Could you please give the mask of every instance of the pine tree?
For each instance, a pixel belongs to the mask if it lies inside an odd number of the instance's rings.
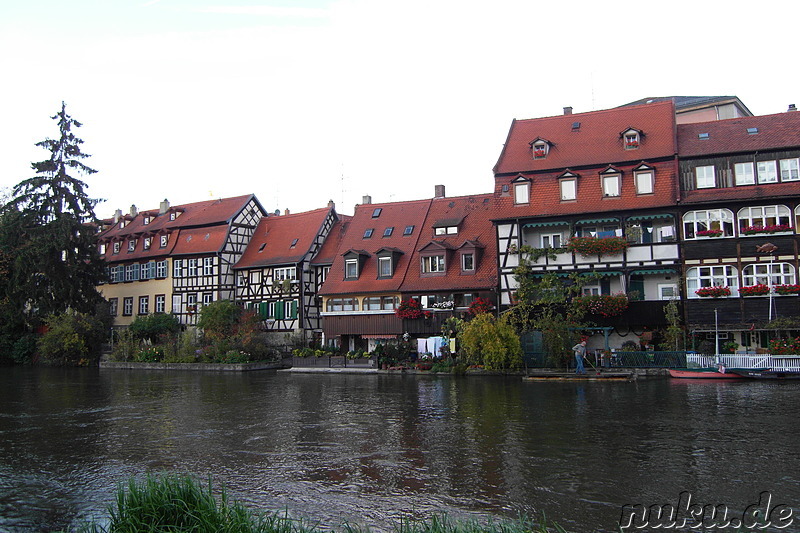
[[[68,309],[91,313],[102,299],[96,289],[104,274],[104,265],[97,251],[94,206],[99,202],[87,196],[85,183],[71,174],[91,175],[96,172],[81,161],[89,156],[81,151],[82,141],[73,132],[82,124],[67,114],[63,101],[61,110],[51,118],[57,121],[60,134],[57,139],[47,139],[36,144],[50,152],[49,159],[31,164],[36,175],[14,186],[11,199],[4,208],[3,219],[5,239],[0,244],[0,251],[13,258],[9,266],[9,284],[5,294],[29,319],[40,320],[53,313],[59,313]]]

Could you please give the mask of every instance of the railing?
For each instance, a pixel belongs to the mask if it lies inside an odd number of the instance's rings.
[[[769,354],[719,354],[715,355],[693,354],[687,354],[687,366],[708,368],[721,364],[729,368],[744,368],[748,369],[767,368],[782,370],[800,371],[800,356],[792,355],[785,356],[780,354],[776,356]]]
[[[641,351],[637,352],[631,351],[612,352],[609,364],[613,367],[659,368],[682,368],[687,366],[687,356],[686,352],[680,351]]]

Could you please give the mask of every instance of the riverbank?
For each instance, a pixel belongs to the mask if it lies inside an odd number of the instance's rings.
[[[282,363],[270,362],[238,363],[223,364],[219,363],[157,363],[135,362],[121,362],[101,361],[98,366],[102,369],[129,370],[138,370],[201,371],[226,372],[244,372],[264,370],[275,370],[283,368]]]

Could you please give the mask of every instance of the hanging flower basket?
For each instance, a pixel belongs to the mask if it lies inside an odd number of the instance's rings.
[[[573,298],[572,302],[575,307],[588,313],[605,317],[611,317],[618,316],[624,312],[629,306],[629,300],[626,294],[618,294],[614,295],[594,295],[580,296]]]
[[[731,292],[730,288],[726,286],[716,286],[712,287],[703,287],[696,290],[694,293],[701,297],[705,297],[716,298],[730,296]]]
[[[719,237],[723,235],[723,230],[719,229],[711,229],[709,230],[701,230],[696,232],[696,236],[703,237]]]
[[[788,224],[781,224],[777,225],[768,225],[764,226],[758,225],[748,226],[741,228],[741,233],[745,235],[770,234],[780,232],[786,232],[791,230],[791,226]]]
[[[770,290],[769,286],[762,284],[756,284],[758,285],[740,287],[738,290],[740,296],[761,296],[769,294]]]
[[[794,284],[783,284],[774,286],[774,290],[777,294],[784,295],[795,295],[800,294],[800,285]]]
[[[416,300],[412,299],[401,301],[395,312],[398,317],[402,319],[417,319],[422,318],[425,316],[420,303]]]
[[[621,253],[627,249],[629,245],[626,238],[620,237],[608,237],[604,238],[590,237],[573,237],[566,243],[566,250],[578,253],[585,257],[595,255],[601,256],[617,254]]]

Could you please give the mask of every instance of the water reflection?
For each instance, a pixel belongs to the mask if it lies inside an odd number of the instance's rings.
[[[81,518],[101,514],[117,483],[132,475],[168,470],[187,471],[202,477],[213,474],[234,496],[262,509],[288,509],[335,525],[346,519],[384,529],[397,518],[446,511],[457,516],[488,513],[497,516],[542,512],[574,531],[613,531],[625,503],[657,504],[677,501],[679,492],[690,489],[697,500],[743,510],[764,489],[795,508],[800,501],[795,448],[799,431],[789,420],[797,414],[795,384],[660,380],[631,383],[525,383],[517,378],[482,378],[330,375],[178,373],[8,368],[0,372],[0,529],[36,531],[63,527]]]

